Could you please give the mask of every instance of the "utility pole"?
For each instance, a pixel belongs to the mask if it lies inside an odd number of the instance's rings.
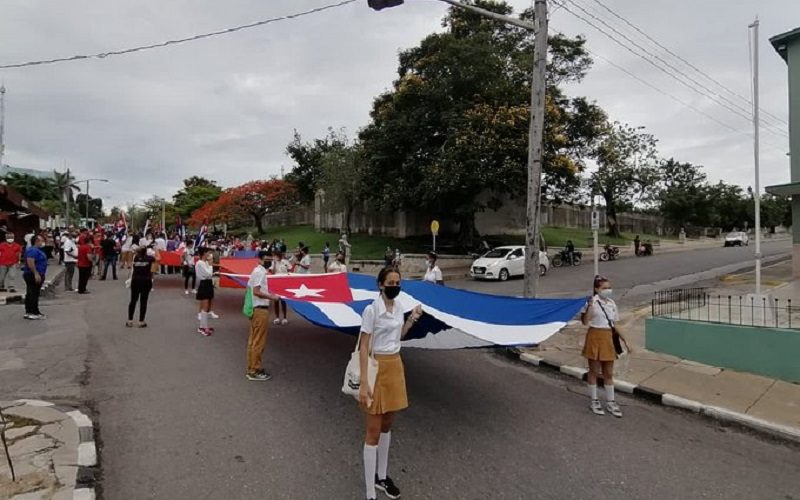
[[[545,78],[546,72],[548,33],[547,6],[546,0],[536,0],[534,8],[535,35],[534,56],[534,64],[532,78],[529,141],[527,200],[526,259],[523,293],[525,297],[535,297],[537,292],[539,275],[539,238],[541,177],[543,154],[543,140],[546,84]]]
[[[6,89],[4,84],[0,84],[0,170],[4,164],[3,162],[5,143],[4,142],[5,114],[5,97]]]
[[[68,184],[66,188],[66,192],[61,194],[66,197],[65,204],[65,227],[69,228],[70,222],[70,208],[71,186],[71,182],[70,169],[66,168],[66,173]],[[66,167],[66,159],[64,163]]]
[[[754,138],[754,159],[755,181],[754,189],[755,219],[755,265],[756,295],[761,296],[761,232],[760,209],[760,122],[759,95],[759,21],[757,17],[754,23],[749,26],[753,31],[753,116]]]

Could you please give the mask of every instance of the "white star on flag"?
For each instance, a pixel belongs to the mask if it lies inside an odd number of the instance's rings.
[[[305,284],[301,284],[301,287],[298,289],[286,289],[286,291],[294,294],[295,298],[314,297],[322,297],[321,292],[323,292],[327,289],[311,289],[307,288]]]

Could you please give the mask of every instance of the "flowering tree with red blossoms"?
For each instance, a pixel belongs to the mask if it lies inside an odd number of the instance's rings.
[[[195,225],[199,225],[207,221],[232,223],[241,222],[248,219],[254,223],[259,233],[263,233],[264,229],[262,220],[265,215],[290,209],[297,205],[298,201],[297,189],[292,183],[279,179],[252,181],[237,187],[226,189],[217,200],[208,203],[193,212],[189,223]]]

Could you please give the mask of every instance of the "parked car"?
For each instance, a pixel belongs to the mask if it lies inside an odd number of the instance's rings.
[[[470,270],[470,274],[473,279],[483,279],[504,281],[511,277],[524,275],[525,265],[525,246],[501,246],[493,249],[474,261]],[[539,251],[539,269],[540,275],[545,275],[550,267],[550,262],[545,252]]]
[[[731,232],[726,235],[724,241],[724,247],[737,246],[747,246],[749,243],[749,238],[746,232],[740,231],[736,232]]]

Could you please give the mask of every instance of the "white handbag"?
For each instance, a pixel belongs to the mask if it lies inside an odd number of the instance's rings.
[[[342,392],[352,396],[358,401],[361,384],[360,349],[361,332],[359,335],[355,348],[347,365],[342,388]],[[371,394],[374,389],[378,371],[378,363],[373,355],[372,346],[374,338],[374,334],[370,336],[370,346],[369,344],[367,367],[368,371],[367,378]]]

